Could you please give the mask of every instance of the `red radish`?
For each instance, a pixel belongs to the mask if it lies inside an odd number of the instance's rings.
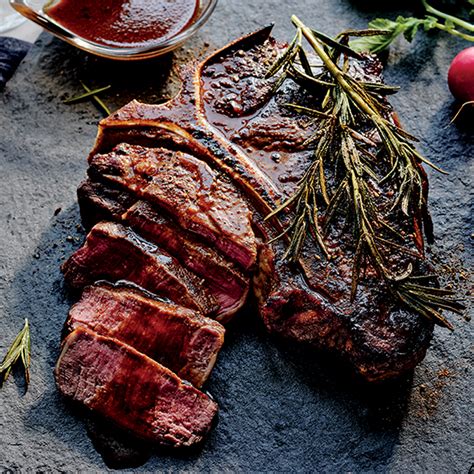
[[[451,92],[455,98],[462,102],[474,101],[474,46],[461,51],[453,60],[450,66],[448,74],[448,84]]]

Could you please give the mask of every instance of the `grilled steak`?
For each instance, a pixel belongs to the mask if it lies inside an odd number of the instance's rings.
[[[149,241],[157,245],[173,256],[186,268],[202,278],[206,287],[214,297],[219,307],[213,316],[219,321],[225,323],[240,309],[246,300],[249,287],[249,277],[237,266],[224,257],[220,253],[199,241],[192,233],[185,230],[175,223],[167,216],[145,201],[140,201],[133,205],[135,200],[129,193],[112,188],[106,185],[89,180],[81,185],[78,192],[82,219],[85,226],[90,226],[103,219],[107,219],[124,222]]]
[[[120,224],[102,222],[93,227],[88,235],[84,246],[74,253],[65,263],[62,268],[66,281],[74,288],[82,288],[93,283],[98,280],[108,280],[114,282],[120,280],[128,280],[155,294],[169,298],[174,302],[188,308],[199,311],[206,315],[214,313],[218,307],[213,297],[199,278],[184,268],[171,256],[156,246],[146,241],[129,229]]]
[[[202,316],[198,313],[165,300],[161,300],[138,289],[127,285],[112,285],[105,282],[101,282],[85,288],[80,300],[71,309],[65,325],[67,332],[83,327],[103,336],[112,337],[129,345],[173,371],[181,378],[187,380],[197,387],[201,386],[207,379],[213,367],[224,340],[224,328],[217,322]]]
[[[55,371],[56,384],[61,393],[70,399],[83,405],[92,411],[110,420],[118,426],[147,441],[175,447],[190,446],[200,442],[209,430],[217,411],[217,404],[206,395],[190,385],[182,382],[174,373],[131,347],[112,338],[103,337],[83,329],[77,329],[66,338]]]
[[[96,155],[91,158],[89,171],[90,177],[101,179],[118,184],[140,197],[151,202],[172,214],[183,228],[195,233],[224,254],[247,270],[254,266],[256,257],[256,242],[251,226],[251,215],[250,211],[233,186],[226,181],[199,159],[184,153],[163,148],[151,148],[124,144],[120,144],[109,153]]]
[[[134,101],[101,122],[98,137],[89,158],[89,179],[80,186],[78,194],[84,226],[91,229],[85,244],[62,266],[66,279],[75,289],[89,285],[71,311],[65,327],[67,335],[55,373],[60,392],[144,440],[177,446],[189,446],[200,441],[208,431],[218,408],[214,402],[178,376],[200,387],[208,377],[223,342],[224,328],[206,315],[226,323],[245,302],[251,280],[260,316],[268,332],[291,341],[339,354],[370,382],[399,376],[423,359],[432,336],[433,324],[403,307],[385,283],[408,267],[426,274],[422,230],[430,230],[428,213],[391,212],[397,189],[393,181],[376,179],[378,173],[368,170],[367,188],[379,197],[370,205],[389,230],[409,242],[402,258],[382,257],[383,268],[391,276],[382,281],[368,258],[357,266],[353,265],[358,247],[349,228],[355,220],[338,208],[324,237],[328,252],[310,238],[301,240],[301,251],[290,265],[285,257],[288,246],[285,230],[295,211],[290,205],[276,217],[268,215],[293,194],[310,166],[317,164],[310,140],[316,123],[287,105],[311,103],[323,98],[299,85],[310,76],[285,76],[275,95],[275,79],[266,79],[266,72],[285,47],[270,37],[269,27],[225,47],[197,66],[190,66],[179,95],[165,104],[147,105]],[[381,64],[369,57],[346,62],[350,74],[363,80],[377,95],[381,89]],[[338,125],[361,142],[368,157],[384,157],[378,133],[369,122],[349,132],[344,121]],[[425,173],[420,171],[419,193],[423,207],[428,188]],[[338,181],[338,169],[322,170],[327,182]],[[308,219],[323,229],[326,220],[312,213]],[[355,267],[363,273],[356,286],[352,277]],[[396,123],[388,106],[383,118]],[[328,204],[329,197],[321,184],[320,193]],[[93,282],[104,279],[128,283]],[[350,168],[353,176],[359,168]]]
[[[97,143],[90,157],[90,176],[120,184],[143,199],[163,205],[155,190],[148,192],[147,179],[153,184],[168,180],[192,186],[189,194],[166,187],[177,196],[183,213],[189,213],[196,187],[189,184],[198,169],[206,169],[210,175],[225,174],[239,190],[251,211],[254,232],[264,242],[269,242],[282,232],[282,227],[275,221],[264,221],[264,217],[292,192],[312,159],[313,150],[303,145],[311,132],[304,119],[285,107],[286,102],[302,102],[299,87],[288,80],[276,96],[271,96],[272,82],[263,76],[283,48],[269,36],[270,29],[266,29],[240,40],[217,52],[188,74],[180,96],[165,104],[149,105],[132,102],[101,123]],[[414,367],[424,356],[434,329],[431,323],[400,307],[370,270],[360,284],[357,299],[351,302],[352,241],[340,237],[348,234],[341,223],[338,233],[329,236],[328,244],[334,254],[331,261],[321,258],[315,244],[307,242],[298,266],[290,266],[282,259],[286,246],[283,240],[260,245],[254,286],[262,319],[270,332],[294,341],[306,343],[341,354],[368,380],[379,380],[396,376]],[[369,58],[364,62],[352,65],[352,74],[364,76],[371,83],[380,82],[381,67],[377,61]],[[392,223],[401,232],[414,236],[414,248],[424,257],[419,240],[420,222],[404,220]],[[178,168],[166,167],[163,178],[159,178],[159,159],[167,155]],[[140,184],[136,185],[137,163],[149,171],[143,172]],[[180,216],[178,223],[191,230],[189,217]],[[375,140],[373,130],[361,129],[363,133]],[[183,160],[193,163],[193,170],[185,169]],[[166,154],[163,149],[177,150],[183,154]],[[208,243],[213,240],[204,235],[202,225],[198,230]],[[220,199],[232,199],[231,195],[220,194]],[[227,232],[228,240],[235,237]],[[186,172],[189,179],[181,179]],[[386,188],[379,192],[390,193]]]

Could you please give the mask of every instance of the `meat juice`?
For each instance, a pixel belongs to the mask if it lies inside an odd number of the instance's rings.
[[[199,9],[199,0],[61,0],[46,10],[48,16],[64,27],[80,37],[102,45],[114,47],[136,47],[151,46],[158,40],[163,40],[171,38],[183,31],[188,25],[194,21]]]

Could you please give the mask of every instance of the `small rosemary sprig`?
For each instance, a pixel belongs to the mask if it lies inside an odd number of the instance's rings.
[[[105,91],[111,88],[110,84],[109,86],[102,87],[97,89],[91,90],[82,94],[72,97],[63,101],[64,104],[69,104],[81,101],[87,98],[89,98]],[[85,87],[83,83],[83,87]]]
[[[5,357],[0,365],[0,388],[8,378],[14,365],[20,361],[23,366],[25,374],[26,387],[28,387],[30,379],[29,375],[30,359],[30,347],[31,349],[30,332],[28,319],[25,319],[25,323],[23,328],[16,337],[9,349]]]
[[[441,308],[460,313],[464,307],[454,300],[454,294],[449,290],[436,288],[436,277],[413,275],[413,264],[408,262],[401,271],[396,263],[407,257],[422,259],[423,239],[415,229],[417,250],[412,250],[403,237],[390,223],[390,219],[399,220],[404,216],[417,222],[424,216],[428,220],[424,172],[421,167],[422,161],[438,171],[443,172],[419,153],[413,144],[417,140],[393,122],[391,111],[383,96],[395,92],[395,88],[356,79],[349,74],[349,57],[360,59],[360,54],[347,46],[349,36],[368,36],[378,33],[372,30],[346,32],[335,40],[309,28],[294,15],[291,20],[297,29],[294,39],[268,72],[267,77],[279,74],[275,89],[279,88],[286,78],[290,78],[316,97],[314,106],[285,104],[296,112],[317,118],[315,131],[306,143],[315,147],[314,158],[293,194],[270,214],[267,219],[291,210],[289,222],[283,233],[276,237],[289,236],[289,243],[284,258],[291,262],[298,262],[303,244],[308,236],[313,237],[326,258],[332,258],[324,241],[337,215],[344,214],[353,221],[354,250],[351,299],[355,298],[364,264],[370,264],[395,297],[413,310],[442,326],[453,329],[441,312]],[[357,130],[362,123],[378,132],[383,152],[374,157],[373,150],[377,145]],[[315,74],[303,46],[304,37],[325,66]],[[377,188],[390,184],[394,193],[389,208]],[[328,174],[328,169],[337,170]]]
[[[111,87],[110,85],[92,90],[85,84],[81,80],[81,85],[86,92],[68,99],[64,100],[63,103],[67,104],[71,104],[87,99],[92,99],[100,109],[105,115],[105,116],[109,116],[111,113],[110,109],[107,106],[98,95],[110,89]]]

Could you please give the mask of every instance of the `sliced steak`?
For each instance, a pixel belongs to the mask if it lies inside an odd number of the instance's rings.
[[[105,417],[118,426],[149,442],[176,447],[190,446],[200,442],[210,429],[213,420],[217,412],[217,404],[206,395],[189,384],[183,383],[176,374],[150,358],[115,339],[101,336],[81,328],[74,331],[65,340],[55,370],[56,383],[61,393],[68,398],[83,405],[93,412]]]
[[[125,223],[150,242],[154,243],[175,257],[185,267],[203,279],[207,287],[214,297],[219,307],[213,317],[219,321],[225,323],[241,308],[247,299],[250,278],[237,266],[219,252],[198,240],[194,234],[185,230],[178,225],[163,211],[159,211],[148,202],[140,201],[135,204],[136,199],[126,191],[114,189],[108,185],[89,180],[81,184],[78,193],[82,219],[85,227],[92,226],[100,220],[107,219]]]
[[[64,264],[62,268],[66,280],[71,287],[79,289],[91,284],[98,280],[108,280],[114,282],[120,280],[128,280],[151,292],[168,298],[174,302],[191,309],[197,310],[206,315],[215,313],[218,307],[213,297],[207,290],[201,279],[184,268],[175,259],[155,245],[148,242],[140,237],[130,229],[118,223],[101,222],[92,228],[86,239],[85,245],[75,252]]]
[[[256,259],[256,241],[251,225],[251,212],[233,185],[221,177],[204,162],[188,154],[163,148],[151,148],[123,143],[117,146],[110,153],[91,156],[89,174],[93,179],[104,180],[117,184],[136,195],[161,207],[171,214],[182,227],[198,235],[247,270],[254,266]]]
[[[197,387],[201,387],[210,374],[223,343],[225,330],[223,326],[214,320],[204,317],[200,313],[152,296],[136,288],[122,284],[114,285],[104,282],[100,282],[85,288],[80,300],[71,309],[65,327],[68,333],[82,326],[100,335],[116,338],[157,361]]]
[[[139,234],[164,249],[175,257],[187,268],[203,279],[205,285],[217,301],[219,308],[213,317],[222,322],[226,322],[242,307],[246,300],[249,286],[249,277],[244,275],[241,270],[214,250],[198,241],[189,233],[181,229],[168,218],[158,212],[148,203],[140,201],[129,210],[124,216],[124,220]]]
[[[122,215],[138,200],[132,195],[122,190],[111,187],[101,183],[90,180],[85,180],[79,187],[77,192],[83,226],[88,230],[101,221],[120,221]]]

